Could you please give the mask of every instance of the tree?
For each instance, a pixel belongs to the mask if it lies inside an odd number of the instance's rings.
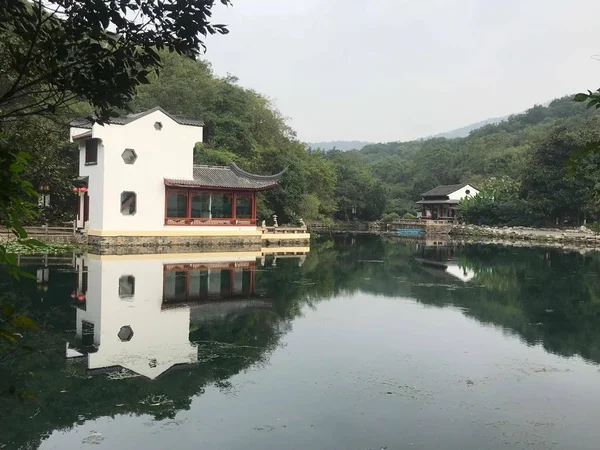
[[[300,218],[307,220],[323,220],[332,216],[336,208],[334,192],[336,180],[336,175],[333,163],[318,151],[308,152],[303,144],[299,142],[281,114],[267,98],[252,90],[241,87],[234,76],[218,77],[213,74],[209,63],[187,59],[175,54],[159,52],[163,66],[159,77],[151,75],[149,84],[140,86],[132,104],[133,111],[142,111],[158,104],[170,112],[195,117],[202,117],[204,121],[204,142],[196,146],[194,160],[197,164],[225,165],[234,162],[246,170],[261,174],[277,173],[288,167],[279,187],[260,195],[257,205],[258,219],[268,219],[276,213],[280,223],[295,222]]]
[[[50,115],[77,100],[83,100],[91,104],[99,121],[108,119],[117,108],[126,108],[133,97],[137,86],[148,82],[149,73],[160,69],[161,62],[158,50],[164,49],[189,57],[196,57],[204,46],[203,35],[227,32],[226,26],[209,23],[215,0],[188,0],[184,2],[173,0],[121,0],[117,2],[107,2],[84,0],[56,0],[50,3],[39,0],[2,0],[0,7],[0,122],[19,120],[27,116]],[[230,0],[219,0],[226,6]]]
[[[598,185],[600,177],[597,170],[598,158],[593,155],[586,155],[577,166],[571,177],[568,172],[567,163],[571,155],[587,145],[600,139],[600,134],[597,130],[600,124],[600,118],[591,118],[584,122],[577,128],[558,127],[543,141],[533,149],[528,167],[524,172],[522,183],[522,193],[524,199],[536,204],[540,210],[544,211],[548,219],[555,220],[561,223],[565,220],[579,222],[584,212],[588,211]]]
[[[87,103],[96,115],[91,119],[101,122],[116,114],[115,110],[127,108],[139,85],[149,82],[148,77],[151,71],[158,72],[161,66],[159,50],[170,51],[189,58],[196,57],[204,46],[202,37],[211,34],[228,32],[225,26],[210,24],[209,19],[216,0],[121,0],[117,3],[85,0],[57,0],[51,3],[40,0],[0,0],[0,182],[2,186],[0,197],[0,225],[12,230],[20,238],[27,237],[21,224],[35,215],[35,188],[23,178],[29,157],[32,142],[20,137],[20,129],[33,125],[23,120],[45,117],[56,122],[64,122],[66,108],[82,101]],[[0,262],[11,262],[4,247],[0,246]],[[39,147],[44,141],[43,137],[33,143]],[[51,165],[45,164],[41,172],[47,172]],[[229,0],[220,0],[223,5],[230,5]]]

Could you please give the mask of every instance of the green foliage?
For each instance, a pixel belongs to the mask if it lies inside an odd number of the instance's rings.
[[[583,103],[587,102],[587,107],[590,108],[600,109],[600,89],[593,92],[589,90],[587,93],[579,93],[574,96],[573,101]]]
[[[466,182],[474,185],[486,194],[471,204],[463,203],[463,217],[470,222],[491,224],[536,225],[555,223],[580,223],[584,217],[596,217],[600,204],[600,184],[596,178],[600,139],[595,134],[600,125],[598,112],[573,101],[571,96],[551,101],[547,107],[536,105],[522,114],[514,115],[497,124],[489,124],[472,131],[468,137],[455,139],[436,138],[419,141],[368,145],[359,152],[351,152],[365,166],[362,170],[366,171],[370,168],[374,178],[386,187],[388,194],[386,213],[414,213],[422,193],[438,185]],[[555,139],[557,133],[563,136]]]
[[[149,84],[140,87],[132,105],[133,111],[140,111],[159,105],[173,113],[194,117],[202,117],[205,123],[203,143],[197,144],[194,154],[195,164],[224,165],[234,162],[247,171],[266,174],[277,173],[288,167],[279,187],[259,196],[257,207],[258,220],[270,220],[273,214],[277,215],[280,223],[293,223],[302,218],[306,220],[324,220],[332,216],[336,209],[336,200],[334,193],[336,182],[336,172],[333,164],[320,152],[307,152],[303,144],[297,141],[281,115],[272,105],[268,99],[252,90],[241,88],[234,77],[215,77],[208,62],[190,60],[174,54],[159,52],[163,66],[159,76],[151,76]]]
[[[474,198],[461,201],[461,213],[464,220],[468,223],[482,225],[507,226],[541,226],[545,224],[545,218],[542,212],[533,208],[525,201],[521,199],[517,199],[512,201],[494,201],[490,196],[477,196]]]
[[[161,62],[158,51],[167,51],[189,58],[195,58],[204,46],[203,37],[209,34],[228,32],[224,25],[214,25],[209,22],[214,0],[165,1],[157,2],[130,0],[115,2],[64,1],[58,0],[50,4],[41,0],[6,0],[0,7],[0,164],[0,225],[12,231],[21,239],[26,238],[22,225],[35,218],[50,222],[59,221],[73,212],[66,184],[72,183],[75,160],[67,155],[69,147],[60,124],[65,124],[65,109],[82,101],[86,103],[88,112],[95,111],[94,120],[101,122],[116,114],[115,110],[126,108],[135,95],[136,87],[149,82],[150,73],[159,71]],[[51,206],[37,210],[35,200],[37,184],[53,188]],[[0,264],[13,262],[8,252],[0,244]],[[62,130],[60,143],[52,134]],[[230,5],[229,0],[221,0],[222,5]],[[47,116],[53,123],[43,121]]]
[[[0,304],[0,364],[33,350],[22,344],[23,330],[33,330],[37,329],[37,325],[30,317],[18,313],[12,303],[4,302]]]
[[[381,221],[385,223],[390,223],[400,219],[401,217],[399,214],[395,213],[388,213],[390,214],[386,214],[381,217]]]
[[[78,100],[84,100],[92,105],[100,121],[112,116],[116,108],[125,108],[134,95],[137,86],[147,83],[150,73],[160,69],[161,61],[157,50],[167,50],[190,58],[197,57],[204,46],[203,37],[209,34],[228,33],[224,25],[214,25],[209,22],[214,0],[192,0],[181,2],[170,0],[158,2],[150,1],[124,0],[117,2],[91,2],[84,0],[67,1],[58,0],[49,5],[41,0],[5,0],[0,9],[0,65],[3,70],[3,82],[0,91],[0,122],[11,121],[24,117],[54,114],[61,108]],[[221,0],[222,4],[229,5],[229,0]]]
[[[388,199],[386,190],[382,183],[378,182],[373,175],[371,168],[365,164],[363,159],[359,153],[351,152],[329,151],[325,157],[332,162],[336,172],[337,180],[335,187],[335,197],[337,201],[337,211],[334,218],[347,221],[352,219],[367,220],[376,220],[384,213]]]

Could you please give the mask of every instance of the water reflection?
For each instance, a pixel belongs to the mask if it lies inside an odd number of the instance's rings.
[[[504,349],[508,355],[580,356],[597,365],[600,361],[600,254],[543,249],[454,244],[441,241],[414,244],[372,237],[344,236],[314,241],[311,251],[299,249],[288,256],[275,248],[255,253],[142,255],[138,256],[78,256],[55,261],[37,261],[29,267],[35,278],[20,282],[4,281],[4,293],[32,315],[43,330],[30,341],[40,352],[0,368],[0,383],[12,383],[32,394],[36,401],[15,406],[0,402],[0,410],[12,410],[4,422],[6,441],[16,448],[37,448],[50,432],[102,417],[146,414],[160,420],[188,409],[209,385],[228,393],[237,374],[262,366],[271,387],[287,383],[289,390],[264,391],[252,410],[265,409],[277,417],[281,396],[289,398],[281,407],[290,411],[311,395],[317,381],[325,379],[345,409],[372,401],[365,393],[376,384],[379,396],[422,384],[437,397],[424,400],[416,390],[404,396],[414,403],[403,417],[411,430],[420,425],[407,419],[430,403],[440,402],[421,419],[454,417],[455,410],[468,394],[473,408],[490,423],[503,422],[485,409],[491,395],[475,377],[486,359],[490,366],[480,374],[482,380],[522,377],[524,373],[557,373],[549,364],[524,367],[513,361],[510,369],[498,364],[497,353]],[[345,424],[345,435],[359,439],[352,431],[365,422],[376,428],[377,420],[361,416]],[[392,418],[400,409],[373,400],[373,411],[385,411]],[[494,385],[508,402],[519,385]],[[338,418],[335,402],[316,401],[321,409]],[[402,383],[377,385],[379,378],[391,383],[394,373],[402,373]],[[469,392],[456,394],[457,385],[445,385],[452,376]],[[572,360],[562,358],[561,374],[570,373]],[[295,339],[300,340],[289,354],[280,349]],[[552,391],[554,387],[538,379],[540,390]],[[323,440],[308,442],[307,447],[322,448]],[[307,410],[296,409],[308,417],[319,408]],[[495,448],[485,443],[467,448]],[[446,336],[432,343],[429,335]],[[271,364],[273,355],[279,355],[279,364]],[[268,379],[274,365],[280,370]],[[533,382],[521,394],[536,388]],[[310,368],[312,378],[302,378]],[[376,365],[377,372],[364,375]],[[570,382],[565,374],[561,383]]]
[[[199,345],[196,338],[204,331],[234,324],[244,324],[250,316],[253,320],[266,321],[276,334],[284,329],[283,320],[274,309],[272,301],[255,292],[257,262],[262,271],[268,263],[272,268],[275,259],[258,252],[239,252],[224,254],[170,254],[135,256],[103,256],[91,254],[75,258],[78,282],[72,298],[76,299],[75,338],[70,341],[67,350],[67,358],[86,364],[88,374],[111,374],[112,379],[139,376],[154,379],[182,366],[199,362]],[[305,252],[296,251],[288,255],[301,262]]]

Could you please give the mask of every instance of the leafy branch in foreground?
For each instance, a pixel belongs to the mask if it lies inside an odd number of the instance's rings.
[[[592,141],[594,142],[589,142],[572,153],[567,163],[568,175],[573,176],[576,170],[578,164],[582,158],[588,154],[600,152],[600,141]],[[585,93],[579,93],[574,96],[573,100],[576,102],[583,103],[587,102],[587,107],[590,108],[600,109],[600,88],[593,92],[589,90]]]
[[[133,97],[137,86],[148,82],[148,75],[162,67],[158,51],[163,49],[192,58],[197,57],[205,45],[202,37],[218,33],[223,34],[228,32],[224,25],[210,23],[211,11],[217,0],[121,0],[117,2],[102,2],[86,0],[55,0],[51,2],[40,0],[2,0],[0,8],[0,122],[19,120],[29,116],[51,116],[61,108],[79,100],[89,101],[95,111],[96,117],[100,122],[115,115],[114,110],[126,108]],[[218,0],[224,5],[230,4],[229,0]]]

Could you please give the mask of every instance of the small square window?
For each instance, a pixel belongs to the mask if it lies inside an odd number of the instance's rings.
[[[88,165],[97,164],[98,160],[98,139],[90,139],[85,141],[85,164]]]
[[[121,193],[121,213],[124,215],[134,215],[136,212],[136,193],[134,192],[126,191]]]
[[[121,155],[124,162],[129,165],[134,164],[137,159],[137,155],[134,149],[133,149],[128,148],[123,151],[122,155]]]
[[[135,277],[131,275],[124,275],[119,278],[119,297],[124,298],[129,298],[134,296],[135,292]]]

